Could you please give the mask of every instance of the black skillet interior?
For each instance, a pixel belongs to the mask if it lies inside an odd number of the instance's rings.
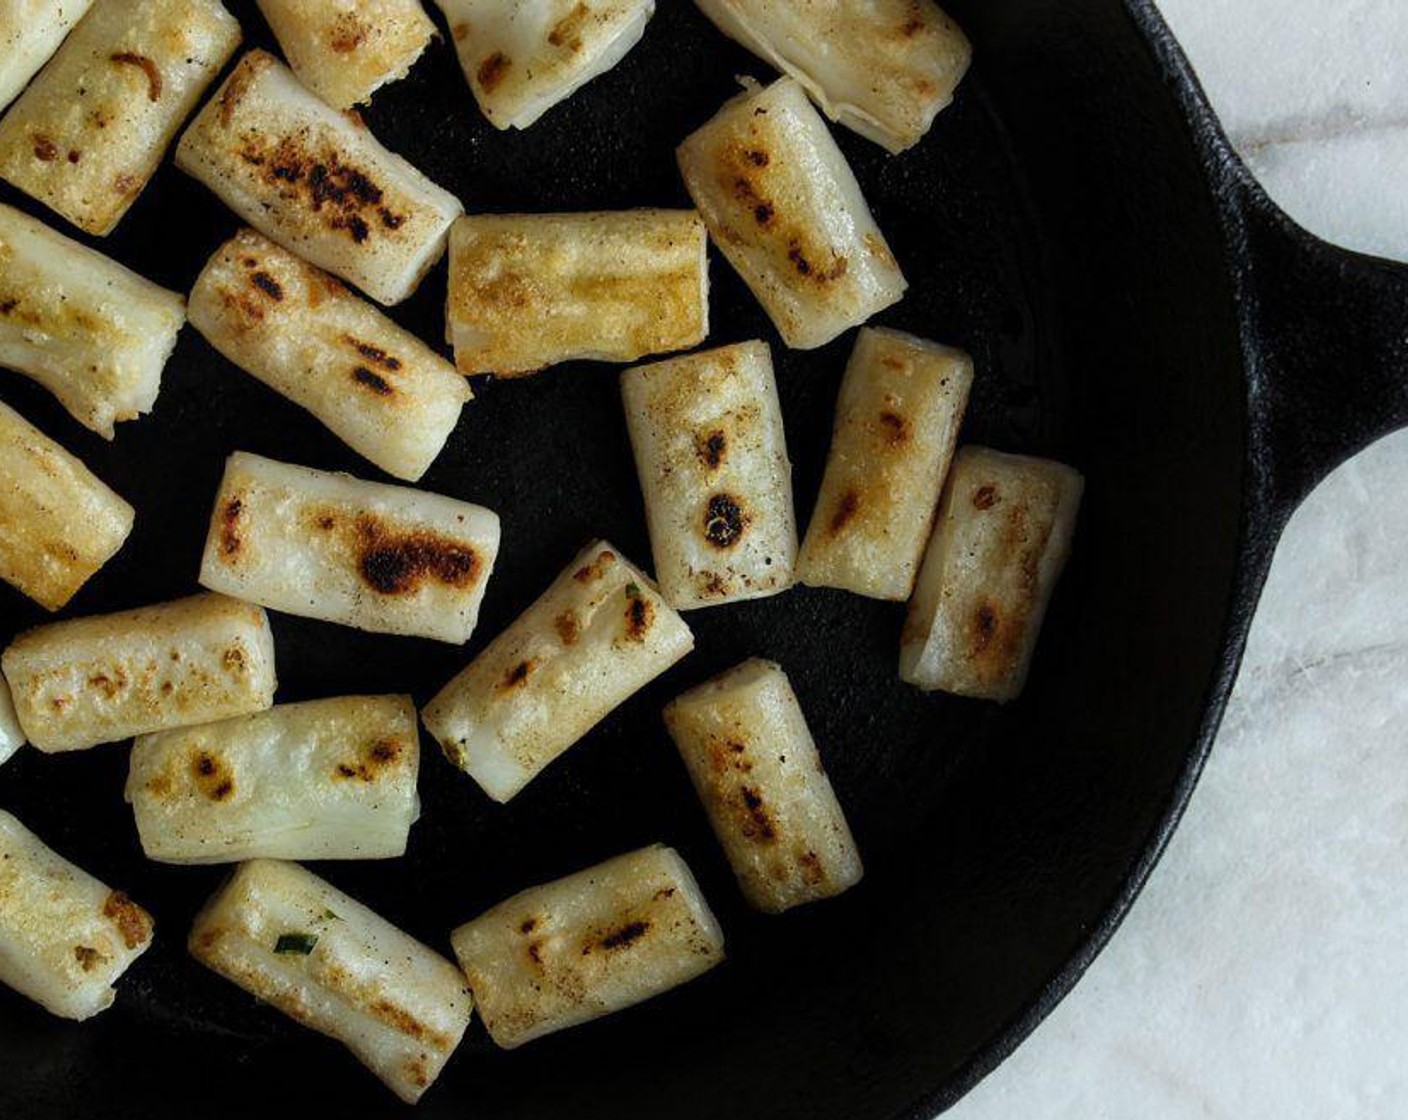
[[[957,102],[918,149],[894,159],[848,132],[838,134],[913,285],[909,297],[880,321],[969,348],[980,373],[965,439],[1070,460],[1090,479],[1075,557],[1058,594],[1026,697],[1005,708],[913,692],[895,679],[902,609],[814,589],[691,616],[699,651],[590,735],[506,807],[495,806],[429,748],[423,766],[424,815],[403,862],[319,866],[318,871],[444,952],[450,928],[513,891],[656,839],[678,846],[696,870],[729,935],[729,962],[705,978],[646,1006],[508,1054],[495,1050],[477,1024],[420,1111],[423,1116],[867,1118],[924,1113],[950,1101],[1008,1045],[1116,903],[1170,803],[1214,692],[1237,575],[1247,408],[1232,299],[1215,212],[1183,118],[1126,10],[1117,0],[957,0],[947,5],[975,39],[978,61]],[[9,993],[0,993],[0,1115],[19,1117],[222,1115],[393,1115],[399,1107],[353,1060],[195,965],[183,952],[190,917],[224,873],[145,863],[122,794],[127,751],[116,746],[67,757],[24,751],[0,772],[0,800],[63,852],[150,907],[158,942],[125,980],[117,1008],[84,1027],[56,1022]],[[425,487],[492,506],[504,517],[504,547],[475,640],[464,650],[275,617],[282,701],[358,692],[411,691],[422,702],[533,599],[585,540],[599,534],[648,564],[643,515],[611,368],[583,364],[515,383],[485,383]],[[687,204],[671,151],[734,90],[734,74],[768,75],[767,67],[720,37],[684,0],[665,0],[639,49],[527,133],[497,134],[482,119],[444,42],[365,113],[376,134],[477,210],[551,210]],[[778,659],[791,674],[867,860],[867,881],[842,899],[775,919],[745,909],[658,719],[661,703],[685,687],[751,654]],[[235,448],[378,478],[311,418],[231,367],[187,329],[153,415],[104,444],[21,377],[0,376],[0,395],[84,458],[141,511],[132,541],[65,615],[122,608],[190,593],[222,460]],[[774,343],[802,519],[817,489],[850,337],[817,353],[787,353],[737,278],[716,258],[713,343],[763,336]],[[103,250],[179,291],[238,222],[207,193],[168,165]],[[443,264],[396,317],[429,340],[442,337]],[[0,587],[0,639],[44,619],[19,595]],[[273,43],[252,2],[230,2],[252,45]]]

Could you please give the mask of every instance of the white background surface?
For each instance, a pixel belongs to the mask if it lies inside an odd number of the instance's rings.
[[[1135,910],[1076,990],[1005,1065],[947,1115],[955,1120],[1400,1120],[1408,1115],[1408,433],[1378,444],[1330,478],[1298,513],[1281,545],[1219,742],[1185,820]],[[1244,158],[1293,217],[1323,236],[1369,252],[1408,260],[1408,0],[1162,0],[1163,7]]]

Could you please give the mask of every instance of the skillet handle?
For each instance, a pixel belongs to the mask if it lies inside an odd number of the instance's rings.
[[[1252,420],[1264,451],[1254,465],[1275,512],[1284,520],[1328,473],[1375,440],[1408,425],[1408,266],[1358,254],[1330,245],[1297,226],[1248,175],[1243,179],[1247,274],[1242,277],[1242,311],[1248,328],[1247,361],[1253,377]]]

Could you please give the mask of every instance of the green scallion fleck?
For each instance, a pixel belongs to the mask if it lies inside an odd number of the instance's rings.
[[[318,936],[311,934],[301,933],[283,934],[278,937],[274,950],[276,954],[291,954],[310,955],[318,941]]]
[[[632,582],[626,585],[626,593],[629,598],[641,598],[643,594],[641,587],[636,582]]]

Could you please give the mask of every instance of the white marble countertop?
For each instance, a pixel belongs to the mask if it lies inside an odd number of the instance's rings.
[[[1079,986],[1010,1060],[947,1115],[957,1120],[1394,1120],[1408,1115],[1408,599],[1408,436],[1405,431],[1374,446],[1327,481],[1296,515],[1281,544],[1220,738],[1184,821],[1132,914]],[[1349,247],[1408,261],[1408,2],[1401,0],[1160,0],[1238,148],[1278,201],[1307,228]]]

